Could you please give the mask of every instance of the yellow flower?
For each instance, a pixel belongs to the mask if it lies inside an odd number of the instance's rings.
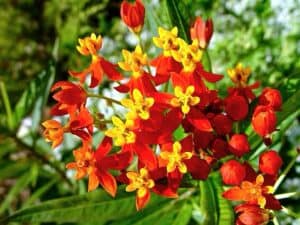
[[[130,52],[127,50],[122,50],[123,58],[124,58],[124,62],[119,62],[118,64],[123,70],[133,72],[133,76],[136,78],[143,74],[144,71],[143,68],[146,64],[147,66],[147,55],[142,52],[142,49],[140,45],[137,45],[134,51],[135,52]]]
[[[160,153],[161,158],[167,161],[168,161],[167,168],[167,172],[172,172],[177,168],[179,169],[180,173],[182,173],[183,174],[187,172],[187,168],[183,160],[186,160],[192,158],[193,153],[191,152],[181,152],[182,147],[180,143],[179,142],[175,142],[173,145],[173,150],[172,152],[164,151]]]
[[[153,41],[156,46],[163,49],[163,52],[164,56],[171,56],[173,51],[176,51],[179,47],[177,36],[178,35],[178,31],[177,27],[175,27],[170,31],[164,29],[160,27],[158,29],[159,37],[153,37]]]
[[[138,89],[135,89],[133,90],[132,99],[125,99],[121,100],[122,105],[126,107],[130,110],[128,114],[127,113],[127,118],[132,120],[136,118],[136,117],[140,117],[141,119],[145,120],[149,119],[150,115],[149,113],[149,109],[153,106],[154,102],[154,98],[150,97],[146,97],[144,98],[142,94]]]
[[[116,126],[110,129],[105,132],[105,135],[114,139],[115,143],[115,145],[120,146],[124,146],[122,145],[126,144],[134,143],[136,138],[135,133],[131,130],[134,125],[134,121],[132,120],[126,120],[125,123],[119,118],[115,116],[113,116],[112,119],[112,123]]]
[[[200,102],[200,98],[196,96],[192,96],[195,90],[194,86],[188,86],[185,91],[184,93],[182,89],[180,86],[176,86],[174,89],[174,93],[176,97],[172,98],[170,103],[171,103],[172,106],[177,107],[181,107],[181,111],[185,114],[187,114],[190,110],[190,106],[194,106],[196,105]]]
[[[177,61],[182,63],[183,67],[183,70],[186,72],[193,72],[195,69],[198,62],[200,62],[201,59],[203,54],[202,50],[199,49],[198,44],[198,40],[193,40],[192,44],[188,45],[184,40],[178,38],[179,47],[178,51],[173,51],[172,54],[173,58]]]
[[[246,86],[248,79],[250,75],[251,71],[250,67],[242,67],[244,66],[240,63],[238,63],[235,68],[229,69],[228,68],[227,72],[230,78],[233,82],[239,86],[244,87]]]
[[[96,36],[93,32],[90,36],[91,37],[87,37],[78,40],[79,44],[80,45],[76,46],[77,49],[79,53],[86,56],[89,55],[96,55],[98,50],[101,48],[102,44],[102,39],[101,35]]]
[[[129,185],[126,186],[126,190],[127,192],[131,192],[137,190],[137,197],[140,198],[144,197],[148,191],[148,189],[149,189],[153,188],[155,184],[153,180],[149,178],[149,173],[147,169],[145,168],[141,168],[139,172],[140,173],[134,172],[127,172],[126,176],[127,176],[130,181]]]

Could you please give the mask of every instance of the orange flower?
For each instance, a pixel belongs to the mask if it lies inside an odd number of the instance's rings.
[[[264,183],[264,178],[261,174],[256,177],[256,181],[255,182],[243,181],[240,186],[236,186],[224,192],[223,195],[226,199],[240,201],[244,201],[248,203],[258,204],[261,208],[265,208],[267,202],[270,198],[270,194],[274,191],[273,190],[272,186],[265,186]]]
[[[90,37],[86,37],[77,41],[79,41],[79,45],[76,47],[78,51],[79,52],[83,55],[87,56],[88,55],[96,55],[98,50],[102,47],[102,39],[101,35],[96,36],[93,32]]]
[[[84,142],[82,147],[78,149],[73,151],[73,154],[75,158],[75,162],[68,163],[66,166],[67,169],[72,169],[76,170],[76,176],[75,174],[76,179],[80,179],[86,176],[87,175],[89,176],[88,187],[88,191],[91,191],[97,188],[99,184],[99,180],[97,176],[97,170],[95,166],[96,162],[95,158],[94,153],[91,148],[89,143],[85,142]]]
[[[136,205],[137,211],[141,209],[146,205],[150,198],[150,189],[152,189],[155,185],[154,180],[149,177],[149,173],[147,169],[146,168],[142,168],[137,172],[127,172],[126,176],[129,180],[129,185],[127,185],[126,190],[127,192],[131,192],[137,190],[136,199]]]
[[[54,148],[61,144],[63,140],[64,130],[64,129],[60,122],[59,122],[55,120],[48,120],[42,123],[42,125],[46,128],[44,132],[43,131],[43,136],[44,136],[47,142],[53,142],[52,144],[52,148]]]
[[[123,21],[128,27],[132,29],[133,32],[138,33],[140,32],[144,23],[145,11],[144,5],[142,4],[141,0],[137,0],[133,3],[130,3],[126,1],[123,1],[121,5],[121,9],[120,11],[121,17]]]
[[[104,73],[112,80],[116,81],[122,78],[121,74],[117,71],[116,66],[102,57],[97,54],[98,50],[102,47],[102,38],[100,35],[96,36],[93,32],[90,37],[86,37],[78,40],[80,44],[76,47],[80,54],[87,56],[92,55],[92,60],[90,64],[87,68],[82,71],[78,72],[69,70],[69,74],[74,77],[79,78],[80,82],[83,83],[88,75],[91,74],[91,80],[90,87],[92,88],[98,85],[102,81]]]

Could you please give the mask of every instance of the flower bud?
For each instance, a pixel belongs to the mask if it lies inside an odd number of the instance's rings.
[[[261,105],[268,106],[272,108],[276,111],[280,110],[282,105],[282,99],[280,91],[276,89],[269,88],[265,88],[262,93],[260,97],[259,98],[259,104]]]
[[[212,152],[214,157],[218,159],[222,158],[228,155],[229,154],[228,147],[228,143],[224,140],[220,138],[216,138],[213,142],[211,148]]]
[[[213,22],[210,18],[206,21],[204,21],[201,17],[197,17],[193,25],[190,30],[191,39],[194,40],[198,40],[200,48],[205,49],[208,45],[212,36],[213,32]]]
[[[230,133],[232,129],[232,121],[228,116],[221,114],[220,114],[216,116],[212,119],[212,124],[214,129],[218,135],[225,135]]]
[[[261,172],[271,175],[276,175],[278,172],[283,163],[282,159],[281,158],[276,151],[272,150],[270,150],[261,154],[259,160],[259,168]]]
[[[235,207],[235,212],[238,214],[236,224],[247,225],[260,225],[267,224],[268,222],[271,218],[269,211],[265,209],[260,208],[258,205],[254,204],[244,203],[246,204],[242,204]]]
[[[262,137],[264,137],[273,132],[276,128],[276,123],[277,121],[275,113],[272,109],[272,108],[265,106],[257,106],[253,114],[251,124],[252,122],[252,126],[255,132]]]
[[[246,171],[244,166],[242,164],[235,160],[229,160],[223,164],[220,170],[223,182],[228,185],[239,185],[244,179],[246,175]]]
[[[247,116],[249,107],[247,102],[245,98],[241,96],[229,96],[225,101],[225,111],[233,120],[238,121],[242,120]]]
[[[125,1],[122,2],[120,11],[121,17],[123,21],[127,26],[133,30],[133,32],[138,33],[141,31],[142,27],[144,24],[145,10],[144,6],[141,1],[142,0],[137,0],[133,3],[130,3],[125,0]]]
[[[231,138],[229,142],[229,151],[233,154],[239,157],[243,156],[244,154],[249,152],[250,150],[250,146],[246,135],[244,134],[234,134]]]

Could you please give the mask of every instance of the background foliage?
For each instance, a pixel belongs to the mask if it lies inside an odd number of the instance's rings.
[[[101,52],[115,63],[120,57],[120,49],[125,48],[133,49],[136,41],[119,19],[119,7],[121,1],[59,0],[38,1],[30,0],[9,0],[0,2],[0,85],[1,91],[0,112],[0,218],[12,214],[11,220],[27,224],[47,224],[103,224],[151,224],[155,221],[160,224],[219,224],[232,223],[233,215],[228,202],[220,197],[222,190],[218,176],[214,175],[206,182],[200,183],[201,192],[198,188],[182,190],[183,194],[181,198],[171,201],[157,197],[153,198],[151,203],[142,213],[136,213],[134,206],[134,195],[120,193],[114,201],[100,190],[86,195],[86,181],[75,182],[71,174],[66,173],[64,162],[70,162],[72,158],[71,150],[76,146],[77,142],[66,134],[66,143],[54,153],[41,137],[40,121],[49,118],[48,110],[52,102],[48,99],[49,89],[54,81],[67,79],[67,69],[82,69],[88,62],[78,55],[75,48],[77,39],[92,32],[98,33],[105,37]],[[151,43],[151,36],[156,33],[157,24],[167,28],[177,23],[174,19],[180,17],[187,29],[191,22],[186,19],[198,15],[213,18],[215,31],[209,50],[214,72],[226,74],[226,69],[240,62],[251,67],[253,71],[250,83],[259,80],[263,86],[272,86],[280,89],[285,100],[282,112],[279,113],[280,130],[274,137],[273,149],[278,150],[283,157],[286,166],[296,154],[295,150],[300,143],[299,115],[300,81],[300,2],[296,0],[282,2],[278,0],[257,1],[193,0],[182,1],[170,0],[157,1],[145,0],[147,23],[142,36],[148,47]],[[299,197],[281,200],[283,204],[291,211],[287,214],[282,212],[277,215],[281,224],[300,224],[299,216],[300,212]],[[300,158],[276,193],[299,191]],[[252,146],[260,150],[265,149],[257,137],[248,130]],[[225,94],[229,79],[225,78],[218,86],[221,94]],[[63,197],[67,198],[54,200],[35,207],[39,202]],[[158,49],[150,48],[150,54],[155,54]],[[174,5],[179,8],[179,15],[174,12]],[[251,158],[253,162],[257,160],[254,153]],[[102,134],[97,134],[98,141]],[[225,214],[225,218],[218,217]],[[208,202],[215,204],[204,204]]]

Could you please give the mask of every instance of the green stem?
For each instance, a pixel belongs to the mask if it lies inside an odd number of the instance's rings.
[[[0,89],[3,101],[7,116],[7,122],[9,130],[12,131],[13,129],[14,124],[13,121],[13,117],[10,103],[6,89],[4,82],[1,81],[0,84]]]
[[[101,95],[100,94],[88,93],[87,96],[90,97],[94,97],[106,100],[106,101],[121,105],[122,105],[120,101],[113,99],[112,98]]]
[[[290,198],[296,196],[300,196],[300,192],[291,192],[287,193],[279,194],[275,195],[276,199],[283,199]]]
[[[288,215],[297,219],[299,219],[300,218],[300,214],[297,213],[285,207],[282,207],[282,211]]]
[[[143,53],[145,52],[145,50],[141,37],[140,33],[137,34],[135,33],[138,40],[138,42],[141,48]],[[147,68],[149,74],[151,74],[151,70],[149,65],[147,61],[146,69]]]
[[[296,155],[290,162],[284,170],[282,174],[279,177],[274,186],[274,192],[275,192],[285,178],[295,163],[297,159],[298,154],[296,154]]]

